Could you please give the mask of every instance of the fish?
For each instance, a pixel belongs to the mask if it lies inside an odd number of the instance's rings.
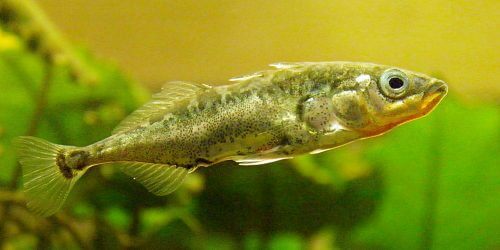
[[[156,195],[168,195],[179,187],[188,174],[202,167],[208,167],[224,161],[234,161],[240,165],[260,165],[291,158],[304,154],[317,154],[351,142],[380,135],[400,125],[423,116],[432,111],[448,92],[447,84],[443,81],[423,74],[395,67],[370,63],[350,62],[302,62],[270,64],[272,68],[247,75],[230,79],[230,84],[216,86],[182,81],[167,83],[152,99],[127,117],[117,126],[109,137],[90,145],[81,147],[54,144],[40,138],[24,136],[16,138],[14,142],[23,172],[23,188],[29,209],[42,216],[52,215],[60,209],[73,186],[88,169],[108,163],[119,163],[121,170],[143,185],[147,190]]]

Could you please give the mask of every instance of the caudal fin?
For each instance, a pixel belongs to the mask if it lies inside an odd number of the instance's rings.
[[[58,165],[58,157],[68,146],[57,145],[41,139],[33,137],[22,136],[15,139],[14,144],[17,149],[20,164],[22,165],[23,178],[23,187],[25,195],[27,199],[27,206],[35,213],[44,216],[48,216],[54,214],[60,209],[72,187],[86,170],[72,170],[68,168],[63,168]],[[59,160],[59,164],[65,164],[63,160]]]

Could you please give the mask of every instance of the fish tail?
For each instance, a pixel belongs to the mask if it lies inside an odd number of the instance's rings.
[[[73,147],[54,144],[39,138],[22,136],[15,139],[14,146],[16,147],[22,169],[23,188],[27,201],[28,208],[38,215],[47,216],[54,214],[60,209],[76,181],[82,176],[86,169],[82,164],[85,160],[83,156],[89,156],[81,153],[86,151]]]

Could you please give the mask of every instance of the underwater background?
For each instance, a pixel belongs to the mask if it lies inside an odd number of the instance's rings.
[[[48,0],[0,0],[0,249],[313,249],[500,249],[500,102],[499,1],[276,1],[220,1]],[[48,218],[37,217],[26,210],[19,180],[20,171],[10,142],[18,135],[34,135],[61,144],[84,146],[107,137],[120,120],[149,99],[166,81],[183,80],[217,85],[226,84],[230,77],[265,69],[267,64],[282,61],[365,61],[396,66],[432,75],[447,81],[451,93],[425,118],[406,124],[383,136],[361,141],[317,155],[307,156],[262,166],[238,166],[232,162],[225,162],[190,175],[182,187],[170,196],[156,197],[112,165],[91,169],[74,188],[60,213]]]

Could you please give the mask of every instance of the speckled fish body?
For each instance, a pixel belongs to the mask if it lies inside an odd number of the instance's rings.
[[[425,75],[387,66],[365,63],[337,62],[274,64],[274,69],[263,71],[250,75],[232,79],[232,85],[213,86],[183,82],[174,82],[166,85],[162,92],[153,96],[153,100],[124,120],[110,137],[89,146],[79,148],[58,145],[52,150],[56,168],[65,180],[77,179],[89,167],[111,162],[125,162],[124,171],[138,180],[154,193],[161,195],[171,192],[180,184],[187,173],[201,166],[209,166],[225,160],[233,160],[242,165],[258,165],[292,157],[306,153],[318,153],[356,140],[381,134],[398,125],[422,116],[431,111],[447,92],[447,87],[444,82]],[[27,149],[29,142],[36,144],[31,137],[23,137],[19,145],[21,154],[25,157],[33,152]],[[50,214],[59,209],[41,202],[32,206],[43,214]]]
[[[312,69],[311,73],[301,68],[301,73],[290,71],[278,70],[262,72],[251,77],[246,77],[232,85],[202,88],[193,98],[177,104],[173,111],[156,117],[152,117],[136,128],[115,135],[88,147],[94,157],[88,159],[93,163],[122,160],[160,163],[188,168],[207,165],[226,160],[236,160],[244,163],[259,162],[265,160],[280,159],[315,150],[320,144],[320,138],[328,132],[326,128],[320,131],[304,121],[304,107],[304,102],[320,105],[324,105],[322,98],[332,93],[334,86],[326,82],[333,82],[334,75],[310,75],[318,72],[319,69]],[[337,131],[337,139],[328,143],[333,145],[345,143],[357,136],[349,130]],[[325,106],[326,110],[317,109],[317,118],[328,120],[331,115],[331,107]],[[328,74],[326,66],[321,68]],[[319,82],[313,83],[311,77]]]

